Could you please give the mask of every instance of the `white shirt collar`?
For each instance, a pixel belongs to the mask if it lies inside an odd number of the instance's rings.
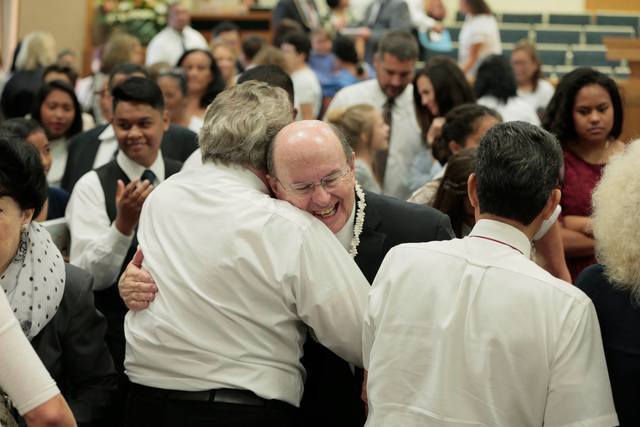
[[[484,219],[480,219],[475,225],[468,237],[477,236],[488,238],[509,246],[521,252],[525,257],[530,258],[531,256],[531,242],[526,235],[515,227],[499,221]]]
[[[264,182],[254,173],[250,170],[240,165],[228,165],[218,162],[207,161],[203,166],[205,168],[213,168],[234,176],[235,180],[266,194],[271,195]]]
[[[353,238],[354,232],[355,216],[357,200],[354,201],[351,214],[348,220],[344,226],[335,234],[338,239],[344,248],[348,251],[350,250],[351,242]]]
[[[143,172],[147,169],[151,170],[156,176],[156,182],[152,183],[156,185],[163,181],[165,177],[165,165],[162,157],[162,153],[159,149],[157,157],[153,164],[148,169],[129,158],[119,149],[116,158],[117,163],[131,181],[139,179]]]
[[[115,139],[115,133],[112,125],[110,123],[100,134],[98,138],[101,141],[112,139]]]

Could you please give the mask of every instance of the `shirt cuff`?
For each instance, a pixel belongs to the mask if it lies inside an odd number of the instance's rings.
[[[117,228],[114,221],[111,226],[109,230],[106,243],[112,248],[113,253],[118,254],[126,254],[134,238],[135,232],[128,236],[120,232]]]

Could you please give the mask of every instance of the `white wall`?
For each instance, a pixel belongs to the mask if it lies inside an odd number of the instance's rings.
[[[586,11],[586,0],[487,0],[487,2],[494,12],[498,13],[507,12],[521,12],[526,13],[530,12],[539,13],[541,12],[546,13],[554,12],[565,13],[581,13]],[[459,0],[443,0],[450,16],[455,14],[458,9]]]

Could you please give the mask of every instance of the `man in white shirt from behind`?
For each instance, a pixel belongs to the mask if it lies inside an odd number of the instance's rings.
[[[147,310],[128,314],[125,323],[127,342],[126,369],[133,386],[130,396],[128,420],[133,425],[211,425],[226,417],[242,419],[242,425],[291,425],[302,393],[304,372],[300,360],[307,325],[313,330],[316,338],[341,357],[361,366],[362,320],[368,287],[366,280],[329,229],[311,215],[270,196],[266,179],[266,150],[275,133],[291,121],[293,111],[285,91],[251,80],[220,93],[208,109],[199,139],[205,164],[202,168],[185,171],[153,191],[142,211],[138,236],[145,257],[143,267],[151,274],[159,290],[154,302]],[[247,420],[248,406],[262,408],[254,420]],[[210,401],[195,403],[203,393],[211,393]],[[280,411],[267,404],[275,401],[282,403]],[[198,405],[198,410],[185,411],[186,405]],[[242,398],[229,406],[229,399]]]
[[[360,82],[342,89],[337,93],[328,107],[327,111],[337,108],[346,108],[353,105],[363,103],[372,105],[384,114],[385,106],[392,102],[390,130],[388,155],[383,183],[383,193],[405,200],[410,196],[410,177],[415,158],[421,150],[427,150],[421,140],[421,134],[415,112],[412,81],[418,54],[418,46],[412,34],[400,31],[390,31],[381,38],[374,59],[374,65],[376,72],[376,79]],[[433,161],[429,151],[427,163],[429,170],[423,171],[429,174]]]
[[[178,0],[170,5],[168,11],[168,23],[167,27],[154,36],[147,47],[146,56],[146,66],[161,62],[166,62],[175,67],[179,58],[186,50],[193,49],[209,49],[206,40],[202,34],[190,26],[190,13],[184,1]]]
[[[363,338],[365,368],[369,369],[368,385],[369,415],[366,426],[461,426],[466,425],[515,426],[616,426],[618,422],[613,403],[596,313],[590,299],[578,289],[550,275],[531,260],[531,240],[545,218],[551,215],[561,196],[557,187],[562,156],[560,146],[553,136],[529,123],[515,122],[495,125],[480,142],[476,172],[468,180],[469,193],[478,221],[468,237],[451,241],[400,245],[391,250],[383,262],[370,293]]]

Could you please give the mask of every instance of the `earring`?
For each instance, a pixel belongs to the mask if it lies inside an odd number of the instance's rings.
[[[20,240],[18,250],[13,262],[19,263],[23,263],[26,258],[27,251],[28,247],[28,231],[29,227],[27,223],[22,225]]]

